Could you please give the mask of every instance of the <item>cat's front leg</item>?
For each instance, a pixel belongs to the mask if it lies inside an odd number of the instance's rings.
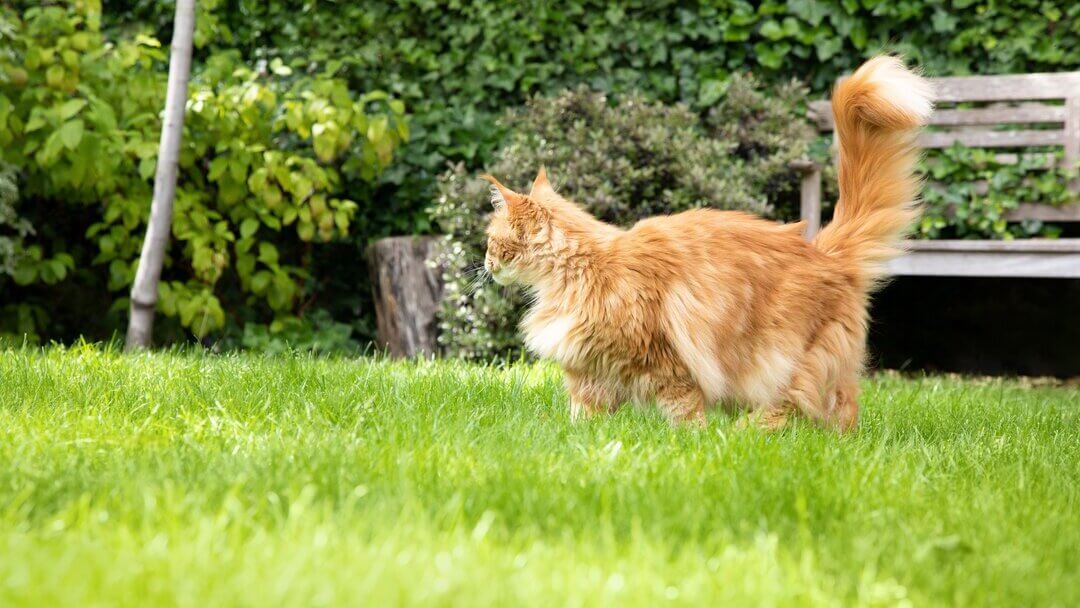
[[[663,385],[657,390],[656,399],[658,405],[673,424],[687,424],[700,427],[704,427],[706,423],[705,412],[705,399],[700,387],[690,381],[674,381]]]
[[[789,402],[774,406],[766,407],[746,413],[736,424],[737,428],[744,429],[754,426],[765,431],[780,431],[788,425],[791,415],[795,413],[795,408]]]
[[[618,396],[612,388],[586,375],[568,370],[565,372],[566,384],[570,399],[570,421],[575,422],[602,414],[614,412],[617,408]]]

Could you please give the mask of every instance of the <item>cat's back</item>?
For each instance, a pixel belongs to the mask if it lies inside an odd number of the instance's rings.
[[[772,258],[818,258],[818,252],[802,237],[803,223],[782,224],[740,211],[722,211],[711,209],[696,209],[672,215],[651,217],[640,221],[623,234],[622,248],[626,254],[652,258],[656,257],[695,258],[702,256],[712,259],[723,256],[730,260],[734,257],[748,256]]]

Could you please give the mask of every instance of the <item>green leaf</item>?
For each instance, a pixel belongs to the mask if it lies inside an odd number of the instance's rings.
[[[943,10],[939,9],[934,12],[931,22],[933,28],[935,32],[944,33],[954,31],[957,23],[958,19]]]
[[[701,83],[698,93],[698,103],[704,107],[711,107],[725,95],[730,85],[730,80],[708,79]]]
[[[24,286],[32,283],[36,280],[38,275],[36,266],[28,264],[23,264],[16,268],[12,275],[12,277],[16,284]]]
[[[288,76],[292,74],[292,69],[285,65],[280,58],[274,58],[270,63],[270,69],[275,75],[282,76]]]
[[[781,67],[784,58],[790,50],[791,46],[786,42],[771,43],[759,42],[753,47],[759,63],[765,67],[775,69]]]
[[[60,120],[68,120],[80,112],[87,105],[87,101],[84,99],[72,99],[61,105],[58,111]]]
[[[25,126],[24,131],[28,133],[35,131],[47,125],[44,115],[36,110],[31,113],[31,115]]]
[[[247,218],[241,223],[240,232],[242,238],[248,238],[255,234],[259,226],[259,221],[254,218]]]
[[[58,64],[54,64],[46,70],[46,81],[48,85],[53,88],[59,88],[63,85],[65,76],[65,71],[62,66]]]
[[[298,236],[304,241],[309,241],[313,240],[315,233],[315,225],[309,222],[300,222],[297,227]]]
[[[229,159],[225,156],[218,156],[210,162],[207,178],[211,181],[218,181],[219,179],[229,167]]]
[[[761,35],[773,41],[778,40],[784,37],[784,32],[779,23],[774,20],[768,20],[761,25],[760,32]]]
[[[818,0],[788,0],[788,8],[794,14],[815,27],[819,25],[826,15],[829,9],[827,4]]]
[[[51,166],[55,161],[57,156],[63,148],[64,144],[61,136],[61,132],[58,130],[50,134],[50,136],[46,139],[45,144],[38,153],[37,160],[46,166]]]
[[[336,154],[336,146],[338,130],[336,126],[332,121],[327,123],[317,123],[312,127],[313,145],[316,155],[322,162],[328,162],[332,160]]]
[[[265,264],[270,266],[278,264],[278,252],[275,246],[267,242],[261,242],[259,245],[259,254],[258,259]]]
[[[146,180],[153,176],[156,168],[156,159],[150,157],[140,159],[139,166],[139,172],[141,179]]]
[[[254,274],[251,281],[251,287],[253,292],[258,293],[264,292],[269,285],[272,277],[268,271],[263,270]]]
[[[821,61],[826,61],[840,52],[843,42],[842,38],[836,37],[825,37],[818,39],[815,43],[815,47],[817,58]]]
[[[143,34],[137,34],[135,40],[136,44],[137,44],[154,48],[161,48],[161,43],[156,38]]]
[[[75,119],[64,123],[59,130],[59,135],[62,142],[67,149],[72,150],[76,149],[82,140],[84,129],[83,121],[79,119]]]

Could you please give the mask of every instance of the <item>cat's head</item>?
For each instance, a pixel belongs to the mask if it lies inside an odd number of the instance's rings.
[[[492,184],[492,204],[494,209],[486,231],[488,237],[485,267],[497,283],[505,285],[512,283],[535,284],[547,273],[554,253],[553,243],[558,237],[558,229],[554,226],[553,213],[557,211],[551,204],[556,195],[548,180],[545,170],[541,168],[528,195],[517,193],[504,186],[496,179],[489,175],[481,176]]]

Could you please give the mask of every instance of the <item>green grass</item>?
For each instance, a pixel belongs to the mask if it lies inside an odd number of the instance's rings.
[[[1080,605],[1078,490],[1080,474],[1080,390],[1067,387],[1033,387],[1014,382],[880,376],[865,381],[863,426],[855,435],[837,436],[803,424],[775,436],[735,428],[732,418],[714,413],[706,430],[670,429],[655,412],[628,409],[609,419],[572,426],[558,371],[548,366],[480,367],[451,362],[425,363],[164,353],[131,357],[88,347],[0,350],[0,606],[335,605],[824,605]]]

